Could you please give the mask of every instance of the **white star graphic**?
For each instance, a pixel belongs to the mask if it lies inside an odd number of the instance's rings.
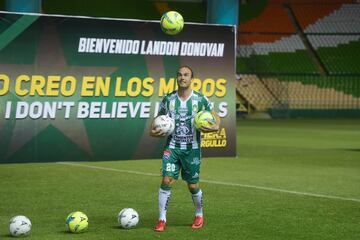
[[[8,75],[11,79],[15,79],[19,74],[48,76],[50,75],[73,76],[77,79],[78,89],[80,85],[80,79],[84,76],[108,76],[116,70],[116,67],[90,67],[68,66],[65,60],[64,54],[57,33],[56,26],[52,24],[45,26],[40,41],[35,61],[33,65],[16,64],[0,64],[0,72]],[[77,145],[91,156],[93,155],[83,120],[76,119],[72,114],[69,119],[64,119],[64,116],[59,116],[54,119],[39,119],[35,120],[28,117],[21,120],[16,120],[15,126],[13,130],[11,141],[6,158],[8,158],[50,125],[52,125]],[[55,97],[34,97],[28,96],[22,97],[16,96],[13,85],[10,91],[21,101],[33,102],[35,100],[54,102],[67,101],[78,102],[81,97],[79,93],[75,94],[71,99],[61,96]],[[0,121],[0,132],[4,127],[5,121]]]

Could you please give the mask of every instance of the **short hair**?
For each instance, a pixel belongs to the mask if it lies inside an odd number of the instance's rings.
[[[186,65],[182,65],[184,66],[181,66],[177,69],[180,70],[182,68],[186,68],[190,70],[191,72],[191,78],[194,78],[194,73],[191,67],[190,67]]]

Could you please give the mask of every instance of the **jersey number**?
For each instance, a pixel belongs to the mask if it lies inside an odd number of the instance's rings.
[[[167,163],[166,166],[166,171],[173,172],[175,171],[175,164]]]

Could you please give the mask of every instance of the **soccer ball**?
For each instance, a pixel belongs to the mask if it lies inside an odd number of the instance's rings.
[[[31,228],[32,227],[31,222],[27,217],[22,215],[18,215],[11,218],[9,222],[9,232],[11,236],[16,236],[14,237],[22,236],[26,236],[30,234]]]
[[[165,133],[166,137],[167,136],[173,133],[175,127],[175,123],[173,119],[170,116],[166,115],[158,115],[154,120],[154,126],[153,124],[155,130],[161,130],[161,133]]]
[[[174,35],[180,33],[182,30],[184,26],[184,22],[183,18],[181,14],[175,11],[169,11],[165,13],[164,13],[161,18],[160,23],[161,28],[163,32],[170,35]]]
[[[205,126],[207,127],[212,125],[216,123],[216,120],[212,113],[208,111],[201,111],[197,113],[194,119],[194,123],[196,128],[199,129],[203,126]]]
[[[130,208],[125,208],[121,210],[118,215],[118,221],[121,227],[128,229],[136,227],[139,221],[139,216],[137,212],[134,209]]]
[[[68,231],[72,232],[73,233],[81,233],[87,230],[88,226],[88,217],[83,213],[79,211],[77,211],[69,214],[66,219],[66,224]]]

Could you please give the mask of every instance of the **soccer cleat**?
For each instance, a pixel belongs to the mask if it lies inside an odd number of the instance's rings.
[[[157,224],[154,229],[154,230],[158,232],[162,232],[164,231],[166,226],[166,222],[163,220],[159,220]]]
[[[203,216],[196,216],[192,225],[192,228],[195,229],[202,228],[203,226],[204,220]]]

